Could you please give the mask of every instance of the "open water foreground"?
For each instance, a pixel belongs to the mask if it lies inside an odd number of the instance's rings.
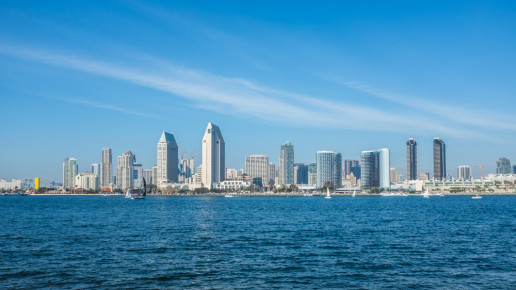
[[[318,197],[149,197],[145,200],[134,200],[111,196],[0,196],[0,288],[234,288],[417,288],[514,289],[516,282],[516,197],[506,196],[491,196],[476,200],[468,196],[456,197],[336,197],[329,199]]]

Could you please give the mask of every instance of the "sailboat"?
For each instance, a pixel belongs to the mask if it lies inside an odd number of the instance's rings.
[[[327,188],[327,192],[325,197],[326,199],[330,199],[333,197],[330,196],[330,192],[328,186]]]
[[[357,196],[356,195],[356,190],[354,190],[352,196],[353,197]]]
[[[429,198],[429,194],[428,187],[423,194],[424,199],[425,198]]]

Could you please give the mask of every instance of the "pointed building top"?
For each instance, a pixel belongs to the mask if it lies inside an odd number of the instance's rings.
[[[167,132],[163,130],[162,134],[160,138],[159,143],[169,143],[173,145],[177,146],[177,144],[173,134]]]

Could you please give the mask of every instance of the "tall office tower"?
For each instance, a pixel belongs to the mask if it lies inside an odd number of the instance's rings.
[[[152,171],[154,170],[150,169],[143,169],[143,177],[145,180],[147,187],[150,184],[152,184]]]
[[[96,178],[100,178],[100,164],[98,163],[96,163],[91,165],[91,173],[92,173],[96,176],[98,177]]]
[[[446,177],[446,157],[445,142],[439,138],[434,138],[433,143],[433,147],[434,169],[434,179],[439,180],[445,179]]]
[[[157,185],[158,168],[157,166],[153,166],[152,169],[152,174],[151,178],[152,182],[151,182],[152,184]]]
[[[390,186],[390,154],[389,149],[385,148],[377,150],[379,151],[379,166],[380,188],[389,188]]]
[[[316,186],[317,184],[317,165],[316,163],[312,163],[308,165],[308,185],[312,186]]]
[[[300,163],[295,163],[294,166],[294,182],[295,184],[304,185],[308,184],[308,166],[304,164]]]
[[[160,139],[157,144],[157,163],[158,169],[157,184],[168,183],[178,183],[178,146],[174,137],[173,134],[163,131]]]
[[[504,157],[500,157],[496,164],[496,173],[499,174],[511,174],[512,172],[511,164],[509,159]]]
[[[470,180],[471,178],[471,170],[470,166],[462,165],[457,167],[457,179],[462,180]]]
[[[202,142],[202,181],[205,187],[211,188],[212,184],[224,181],[226,168],[225,167],[225,143],[220,130],[219,127],[210,122],[207,126]]]
[[[268,184],[268,177],[269,161],[268,156],[264,155],[252,155],[245,157],[245,170],[247,175],[256,178],[261,178],[263,184]]]
[[[326,182],[330,182],[337,188],[342,186],[342,161],[341,154],[333,151],[318,151],[316,154],[316,180],[317,188],[322,188]]]
[[[136,160],[134,155],[130,150],[123,155],[118,157],[118,166],[116,172],[116,182],[117,188],[124,190],[130,188],[134,187],[134,164]]]
[[[289,141],[281,146],[279,160],[279,169],[278,173],[279,181],[279,185],[289,185],[294,183],[294,147],[290,141]]]
[[[417,145],[416,141],[412,138],[409,138],[409,139],[406,144],[407,148],[407,180],[416,180],[417,178]]]
[[[78,173],[78,166],[77,162],[75,158],[67,158],[64,160],[63,167],[63,188],[66,189],[70,189],[75,187],[75,178]]]
[[[102,151],[101,171],[100,178],[100,183],[101,187],[106,187],[111,186],[109,185],[113,183],[113,173],[112,156],[112,152],[110,148],[103,148]]]
[[[276,175],[276,168],[275,164],[271,163],[269,163],[268,170],[268,182],[269,184],[273,184],[275,183]]]
[[[513,166],[513,172],[512,170],[513,174],[516,174],[516,165]]]
[[[344,161],[343,176],[345,177],[351,173],[352,171],[351,169],[354,167],[359,166],[359,161],[357,160],[346,160]]]
[[[361,187],[367,188],[374,187],[380,187],[379,170],[379,151],[361,151],[361,162],[360,160],[361,167]]]
[[[361,186],[365,188],[375,187],[386,188],[390,188],[390,154],[389,149],[385,148],[383,149],[368,151],[362,151],[361,156]]]
[[[182,160],[184,175],[185,180],[187,180],[193,176],[195,169],[194,163],[194,159],[193,154],[191,158],[186,157],[188,158]]]

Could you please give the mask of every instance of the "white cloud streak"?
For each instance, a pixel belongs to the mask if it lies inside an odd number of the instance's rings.
[[[155,58],[150,69],[128,67],[90,59],[10,46],[0,45],[0,52],[6,54],[51,65],[121,80],[154,89],[170,93],[189,100],[199,107],[209,110],[242,116],[249,116],[274,122],[297,126],[328,127],[357,130],[381,131],[411,133],[422,131],[438,134],[452,134],[458,137],[483,139],[487,137],[477,132],[442,123],[416,113],[406,116],[371,107],[351,104],[340,101],[330,101],[315,97],[262,87],[250,81],[236,78],[228,78],[171,65]],[[149,114],[136,112],[116,107],[79,100],[73,100],[75,103],[142,116],[152,116]],[[355,85],[354,89],[367,90]],[[394,103],[403,101],[390,98]],[[347,84],[350,88],[353,84]]]

